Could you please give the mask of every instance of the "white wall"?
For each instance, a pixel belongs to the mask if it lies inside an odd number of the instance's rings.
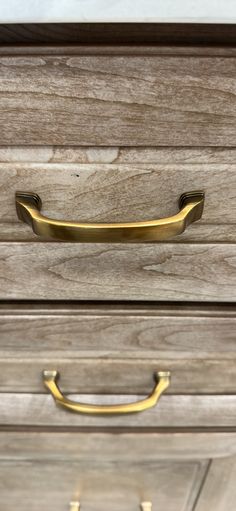
[[[236,0],[0,0],[0,23],[55,22],[157,22],[209,22],[236,23]]]

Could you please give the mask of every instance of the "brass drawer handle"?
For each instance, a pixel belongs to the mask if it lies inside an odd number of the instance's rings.
[[[20,220],[30,225],[34,233],[39,236],[49,239],[54,239],[63,241],[76,242],[136,242],[161,241],[180,234],[186,229],[188,225],[200,219],[202,215],[204,203],[204,193],[200,191],[195,191],[182,194],[179,200],[179,206],[180,210],[176,215],[161,219],[141,222],[119,223],[80,223],[55,220],[42,215],[40,212],[42,205],[41,199],[36,193],[26,192],[16,192],[16,209],[18,217]]]
[[[152,511],[152,503],[150,502],[142,502],[140,505],[140,507],[141,511]],[[70,505],[70,511],[81,511],[81,507],[79,502],[71,502]]]
[[[157,372],[156,374],[157,382],[151,394],[146,398],[140,401],[131,403],[115,405],[99,405],[78,403],[69,399],[62,394],[56,382],[59,375],[57,371],[44,370],[43,373],[44,383],[51,393],[56,403],[67,409],[78,413],[94,415],[104,415],[125,414],[139,412],[146,410],[156,405],[161,395],[170,385],[170,372]]]
[[[140,506],[141,510],[142,511],[152,511],[152,503],[150,502],[142,502]]]

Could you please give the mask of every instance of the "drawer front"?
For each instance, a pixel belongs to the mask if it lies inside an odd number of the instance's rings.
[[[3,511],[12,511],[15,507],[21,511],[27,508],[38,511],[49,506],[60,511],[67,511],[71,500],[80,502],[82,509],[103,511],[109,509],[131,511],[139,511],[143,502],[152,503],[152,509],[162,511],[182,511],[205,510],[204,501],[208,495],[209,510],[223,511],[222,501],[229,511],[233,511],[232,505],[235,495],[235,487],[233,480],[235,473],[235,435],[197,434],[148,434],[123,435],[97,434],[36,433],[0,433],[0,478],[1,504]],[[210,498],[209,490],[214,489],[214,494]],[[222,487],[222,479],[228,483]],[[150,506],[141,509],[150,511]],[[215,507],[213,497],[217,498]]]
[[[193,510],[192,506],[206,471],[206,464],[194,461],[154,462],[148,464],[140,460],[138,464],[125,464],[114,460],[104,463],[99,459],[88,464],[63,461],[38,463],[24,461],[0,462],[0,481],[1,501],[4,511],[12,511],[15,507],[20,511],[29,508],[33,511],[41,511],[42,507],[46,509],[52,508],[58,511],[69,511],[69,504],[72,499],[81,502],[81,510],[95,511],[103,511],[112,509],[116,511],[140,511],[140,504],[144,501],[152,502],[153,508],[162,511],[172,511]],[[190,498],[190,502],[186,508],[186,503]],[[171,495],[168,489],[171,485]]]
[[[236,104],[234,99],[236,90],[236,59],[232,55],[219,57],[208,55],[178,55],[178,51],[174,47],[170,56],[156,54],[142,55],[143,50],[135,48],[127,55],[119,48],[119,55],[112,55],[112,49],[108,55],[81,55],[83,50],[78,49],[78,54],[70,55],[70,50],[64,48],[58,49],[58,55],[47,55],[38,48],[37,55],[8,55],[0,57],[1,144],[72,145],[125,145],[154,146],[158,145],[197,146],[234,146],[236,134],[235,112]],[[99,49],[94,49],[94,53],[99,53]],[[140,55],[133,54],[139,50]]]
[[[236,420],[236,395],[210,395],[206,396],[196,395],[163,395],[154,407],[139,413],[125,414],[113,414],[108,416],[77,413],[73,413],[56,405],[51,395],[26,393],[1,393],[0,408],[0,423],[2,427],[8,426],[15,427],[41,427],[74,429],[72,428],[103,429],[111,428],[114,432],[118,429],[131,431],[137,428],[141,430],[151,429],[155,430],[166,428],[170,429],[179,428],[201,428],[214,429],[235,428]],[[78,395],[70,394],[69,398],[74,402],[92,405],[115,405],[126,404],[144,399],[148,396],[136,395]]]
[[[236,311],[234,306],[180,306],[111,306],[48,305],[43,306],[31,305],[0,306],[0,392],[47,393],[42,376],[43,370],[57,370],[60,374],[60,386],[65,393],[96,394],[149,394],[154,386],[154,376],[157,371],[171,371],[171,386],[165,391],[171,395],[186,394],[236,394],[236,348],[235,343]]]
[[[200,308],[196,306],[175,307],[151,306],[146,307],[63,306],[42,307],[35,305],[32,311],[24,305],[12,307],[2,305],[0,317],[0,336],[1,340],[0,363],[0,382],[1,392],[0,409],[1,425],[12,425],[102,427],[214,427],[233,427],[236,422],[236,396],[235,307],[224,306]],[[132,403],[146,398],[153,390],[156,384],[155,374],[163,370],[171,373],[171,383],[154,408],[132,415],[100,416],[73,414],[56,406],[43,377],[44,370],[58,372],[60,377],[58,384],[61,392],[76,402],[108,406]]]
[[[224,352],[216,354],[208,352],[199,355],[188,353],[179,354],[176,361],[174,353],[167,352],[161,354],[157,351],[140,354],[134,353],[120,356],[111,351],[108,361],[107,356],[100,353],[90,355],[76,352],[64,355],[37,353],[36,354],[17,352],[10,359],[7,355],[0,358],[0,380],[1,392],[46,393],[43,381],[43,371],[57,371],[60,376],[60,386],[62,391],[66,393],[93,394],[149,394],[155,386],[157,372],[171,372],[171,384],[166,392],[173,395],[182,394],[201,394],[236,393],[236,353]]]
[[[47,243],[1,242],[0,276],[1,282],[0,299],[88,300],[187,301],[200,302],[232,302],[236,300],[236,244],[215,244],[211,243],[193,244],[180,243],[156,244],[89,244]]]
[[[42,201],[42,214],[59,220],[81,222],[104,223],[147,221],[176,215],[179,211],[178,202],[182,193],[194,190],[202,190],[205,194],[205,200],[203,214],[200,220],[188,226],[183,234],[168,239],[175,242],[210,242],[236,242],[236,165],[221,163],[168,163],[146,163],[153,157],[150,149],[135,163],[123,164],[109,163],[99,164],[67,163],[66,156],[64,163],[0,163],[0,241],[36,241],[40,239],[33,233],[32,228],[19,220],[16,213],[15,196],[16,191],[32,191],[38,194]],[[166,159],[171,158],[172,150],[166,151]],[[103,159],[110,155],[104,151]],[[22,157],[18,148],[18,158]],[[32,157],[38,156],[36,151]],[[178,157],[174,153],[173,160]],[[15,153],[10,150],[10,155]]]
[[[140,164],[78,164],[2,163],[0,175],[1,196],[0,201],[0,238],[3,257],[0,263],[0,274],[1,282],[0,299],[139,300],[211,301],[230,302],[236,300],[235,243],[236,212],[235,207],[236,171],[235,164],[170,164],[144,164],[145,156],[143,153]],[[205,194],[205,204],[202,219],[187,227],[183,234],[168,239],[168,244],[160,243],[139,244],[123,243],[99,243],[99,235],[95,243],[77,245],[69,243],[47,241],[36,246],[35,241],[46,239],[34,235],[31,228],[17,218],[14,192],[31,190],[39,194],[43,202],[43,214],[64,221],[71,219],[84,222],[136,222],[175,215],[178,210],[177,203],[182,192],[200,188]],[[150,149],[146,151],[147,159],[151,158]],[[78,203],[78,214],[74,209]],[[106,151],[102,156],[106,160]]]

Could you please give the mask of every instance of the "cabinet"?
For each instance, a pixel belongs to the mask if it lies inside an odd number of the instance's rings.
[[[234,47],[161,45],[105,46],[1,46],[0,51],[0,112],[1,132],[0,167],[0,511],[53,508],[59,511],[69,510],[70,502],[79,502],[82,510],[138,510],[144,502],[151,503],[153,511],[231,511],[235,510],[236,444],[236,338],[235,334],[236,264],[236,178],[235,121],[236,55]],[[161,392],[157,403],[138,413],[89,413],[71,413],[54,400],[45,383],[44,371],[57,371],[60,377],[58,384],[62,397],[91,406],[119,406],[147,400],[158,382],[158,374],[170,374],[170,384]],[[84,229],[104,229],[104,224],[121,224],[122,240],[83,240],[75,244],[67,223],[85,223]],[[132,240],[130,229],[154,221],[170,225],[167,238]],[[196,218],[183,211],[178,203],[181,194],[201,191],[204,207]],[[24,215],[19,215],[16,192],[37,194],[42,202],[41,212],[24,204]],[[36,235],[35,221],[47,226],[47,237]],[[55,225],[63,228],[64,241],[55,238]],[[182,221],[178,237],[172,225]]]

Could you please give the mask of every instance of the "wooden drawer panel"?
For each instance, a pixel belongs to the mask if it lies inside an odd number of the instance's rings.
[[[154,374],[158,371],[165,370],[171,371],[171,385],[167,392],[171,394],[181,394],[236,393],[236,351],[235,342],[236,314],[235,307],[221,306],[210,307],[188,306],[182,307],[168,306],[97,306],[59,305],[43,306],[21,305],[5,306],[0,308],[0,392],[37,392],[41,393],[46,392],[42,378],[42,370],[56,369],[61,375],[61,388],[67,393],[118,394],[150,393],[154,383]]]
[[[188,460],[216,459],[232,457],[236,454],[236,432],[180,432],[176,431],[154,432],[120,432],[116,434],[112,432],[98,432],[62,431],[51,430],[47,431],[38,430],[34,431],[11,431],[0,429],[0,461],[11,461],[15,459],[21,461],[33,461],[42,462],[48,460],[53,462],[70,460],[74,462],[88,462],[93,458],[105,463],[114,458],[119,462],[138,462],[144,460],[151,463],[157,460]]]
[[[220,360],[225,357],[233,357],[236,351],[235,339],[236,323],[236,307],[232,305],[198,305],[182,304],[178,306],[174,304],[166,305],[99,304],[101,305],[71,303],[67,304],[45,303],[38,304],[30,303],[19,304],[9,303],[0,305],[0,356],[13,357],[17,354],[22,357],[27,356],[37,357],[41,354],[48,357],[72,357],[76,352],[77,356],[94,358],[99,356],[116,358],[123,357],[133,358],[172,357],[177,361],[183,357],[191,359],[199,359],[203,356]]]
[[[5,511],[11,511],[15,508],[23,511],[27,507],[35,511],[50,507],[63,511],[67,511],[71,500],[81,501],[81,509],[104,511],[109,509],[130,511],[138,511],[142,502],[152,502],[153,508],[162,511],[204,511],[208,510],[221,511],[234,511],[235,491],[234,479],[236,470],[235,455],[235,434],[198,433],[136,434],[122,434],[118,435],[102,434],[34,433],[30,432],[22,433],[0,433],[0,478],[1,504]]]
[[[37,48],[37,55],[2,55],[0,61],[1,144],[105,145],[126,145],[227,146],[235,146],[236,128],[235,118],[236,106],[235,96],[236,88],[236,59],[227,55],[221,57],[211,56],[211,49],[204,56],[198,55],[202,52],[193,49],[192,55],[184,55],[184,51],[173,48],[170,55],[165,55],[162,49],[156,48],[142,56],[142,48],[130,49],[128,54],[122,48],[108,49],[108,54],[101,56],[101,50],[94,48],[87,51],[79,48],[70,55],[69,49],[61,48],[56,50],[59,55],[46,55],[44,49]],[[189,49],[185,53],[191,53]]]
[[[211,395],[207,396],[195,395],[172,395],[164,394],[155,407],[145,411],[128,415],[93,416],[70,412],[56,406],[51,395],[39,394],[1,393],[0,398],[0,426],[23,427],[35,427],[64,428],[71,429],[75,428],[98,429],[119,428],[124,430],[143,429],[149,428],[155,430],[159,428],[207,428],[212,429],[235,428],[236,420],[236,395]],[[116,404],[127,403],[139,400],[147,396],[133,395],[116,396],[104,395],[77,395],[71,394],[70,398],[76,401],[93,404]]]
[[[0,386],[1,390],[0,409],[1,425],[68,427],[208,427],[233,427],[236,423],[236,403],[235,308],[227,306],[183,306],[179,307],[173,306],[88,306],[40,305],[29,306],[25,305],[1,306],[0,323]],[[76,401],[101,404],[127,403],[139,400],[149,395],[154,386],[154,375],[157,371],[166,370],[171,371],[171,384],[154,409],[136,415],[111,417],[92,417],[69,413],[57,407],[44,385],[42,372],[46,369],[60,371],[59,385],[63,393],[68,394]]]
[[[25,461],[0,462],[0,481],[1,503],[4,507],[4,511],[12,511],[16,506],[19,511],[29,508],[33,511],[41,511],[42,507],[46,509],[50,507],[62,511],[68,511],[71,498],[81,501],[81,509],[92,511],[104,511],[112,509],[116,511],[139,511],[141,501],[151,501],[153,505],[161,511],[183,511],[192,511],[194,501],[207,469],[207,462],[192,461],[154,462],[149,464],[140,460],[138,464],[118,462],[114,460],[104,463],[101,459],[93,460],[89,463],[76,463],[69,460],[63,462],[57,461],[56,463],[48,461],[41,463]],[[171,493],[167,490],[171,484]]]
[[[89,300],[156,300],[232,302],[236,300],[236,244],[172,244],[112,244],[24,243],[3,243],[1,245],[0,277],[1,281],[0,299]]]
[[[0,163],[0,240],[18,240],[35,241],[39,239],[33,234],[32,229],[17,218],[15,204],[15,194],[16,190],[33,191],[39,194],[43,204],[42,211],[44,215],[62,220],[70,220],[86,222],[134,222],[171,216],[178,212],[178,201],[183,192],[202,189],[205,193],[205,204],[202,218],[194,224],[189,226],[183,234],[174,238],[174,242],[189,241],[196,242],[229,242],[236,241],[236,164],[204,163],[176,163],[144,163],[149,159],[150,148],[145,155],[140,155],[140,163],[114,164],[74,164],[66,163]],[[18,149],[19,159],[22,155]],[[106,159],[105,151],[102,158]]]
[[[236,213],[235,206],[235,164],[211,164],[187,165],[183,163],[173,164],[75,164],[32,164],[8,163],[1,166],[0,240],[9,242],[0,244],[3,258],[0,264],[1,288],[0,299],[64,299],[87,300],[178,300],[231,302],[235,300],[235,244],[235,233]],[[31,228],[18,220],[15,209],[14,197],[16,189],[33,190],[41,195],[44,214],[66,220],[72,218],[84,221],[100,222],[135,221],[172,215],[177,211],[177,200],[182,192],[187,189],[200,188],[206,192],[205,208],[202,219],[188,228],[184,234],[171,240],[166,244],[120,244],[110,244],[73,245],[65,243],[45,243],[36,248],[32,242],[40,240],[32,233]],[[74,211],[78,201],[78,214]],[[162,199],[156,204],[158,195]],[[26,246],[21,240],[29,242]],[[10,242],[19,240],[18,244]]]
[[[195,357],[189,353],[182,353],[176,361],[175,354],[168,353],[160,355],[154,352],[147,357],[143,354],[142,358],[133,357],[130,353],[119,358],[111,352],[107,361],[107,356],[97,355],[97,358],[93,353],[93,358],[86,358],[75,352],[68,357],[62,356],[56,358],[53,354],[47,357],[39,354],[31,355],[22,355],[22,352],[17,352],[13,359],[0,357],[0,386],[1,392],[45,392],[42,375],[43,370],[57,370],[60,375],[60,387],[63,392],[76,393],[142,394],[151,392],[155,383],[155,374],[159,371],[171,371],[171,385],[167,392],[171,394],[181,394],[236,393],[236,354],[234,350],[234,353],[224,353],[218,354],[203,352]]]

